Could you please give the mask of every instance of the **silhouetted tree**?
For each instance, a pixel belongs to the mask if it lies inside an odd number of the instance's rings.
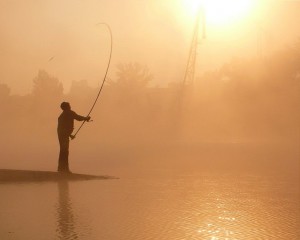
[[[130,136],[131,139],[140,139],[140,132],[148,130],[147,126],[149,118],[147,114],[149,113],[149,103],[150,99],[149,94],[149,82],[153,79],[153,75],[151,74],[146,66],[136,63],[128,63],[124,64],[118,64],[117,67],[116,77],[115,81],[108,81],[108,87],[104,90],[107,95],[104,94],[106,101],[110,103],[110,108],[106,108],[110,113],[114,110],[114,117],[112,120],[113,124],[117,118],[119,121],[115,124],[114,129],[118,129],[119,135],[126,136]]]
[[[109,83],[110,87],[115,93],[120,105],[127,105],[128,107],[133,106],[131,107],[137,108],[143,106],[147,100],[147,89],[149,82],[153,79],[153,75],[149,71],[147,67],[137,63],[130,63],[126,64],[118,64],[117,69],[117,74],[116,72],[117,77],[116,81],[111,82]]]
[[[39,70],[38,73],[37,77],[34,78],[33,81],[34,84],[32,93],[34,97],[35,98],[41,101],[45,99],[46,100],[61,98],[63,95],[63,86],[61,82],[56,78],[50,75],[44,70]]]
[[[50,122],[54,124],[53,118],[57,115],[59,109],[59,105],[63,98],[63,86],[61,82],[56,78],[47,73],[45,70],[39,70],[37,76],[33,80],[32,100],[33,102],[33,114],[34,120],[37,124],[38,122],[42,124],[46,127],[48,125],[44,123]]]
[[[88,84],[87,80],[82,80],[78,81],[73,81],[71,86],[69,94],[77,97],[81,97],[85,95],[88,93],[90,94],[94,92],[94,89],[88,85]]]
[[[149,73],[149,69],[145,66],[141,65],[137,63],[128,63],[126,64],[118,64],[117,67],[117,79],[115,83],[120,87],[124,89],[132,90],[132,91],[136,89],[146,88],[151,80],[153,79],[153,75]]]

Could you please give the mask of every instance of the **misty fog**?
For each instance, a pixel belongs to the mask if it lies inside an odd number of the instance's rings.
[[[56,133],[57,119],[61,111],[59,106],[62,101],[70,102],[73,110],[80,115],[86,115],[98,92],[103,77],[108,55],[109,41],[108,34],[96,24],[105,20],[113,28],[114,48],[112,64],[100,99],[91,115],[93,122],[85,124],[76,139],[70,142],[70,166],[74,171],[89,172],[118,171],[115,169],[125,169],[165,167],[194,170],[204,167],[249,168],[258,165],[265,169],[276,168],[289,171],[298,169],[299,159],[299,134],[300,113],[299,109],[300,53],[298,18],[299,2],[266,1],[260,13],[242,25],[236,24],[222,30],[207,26],[207,39],[199,45],[196,76],[193,82],[182,84],[195,17],[184,11],[178,1],[140,1],[112,2],[104,1],[75,1],[56,1],[0,2],[0,26],[2,34],[0,41],[0,75],[1,139],[1,168],[56,170],[59,147]]]
[[[94,122],[86,123],[76,138],[71,143],[70,165],[76,171],[102,171],[106,169],[165,166],[178,166],[182,169],[194,166],[201,168],[205,166],[224,166],[237,168],[243,166],[260,165],[267,169],[271,169],[275,166],[285,170],[292,170],[299,162],[299,124],[300,120],[299,101],[300,79],[300,45],[298,41],[294,45],[263,58],[235,58],[218,69],[206,72],[197,78],[194,83],[185,84],[171,81],[167,87],[151,87],[153,76],[148,67],[139,63],[120,63],[109,71],[115,71],[115,78],[107,80],[97,106],[91,115]],[[61,81],[41,68],[32,81],[32,90],[30,94],[24,95],[10,94],[10,85],[0,84],[1,98],[1,162],[2,168],[43,169],[56,169],[58,153],[58,143],[56,134],[57,118],[61,111],[59,106],[62,101],[69,101],[74,111],[84,116],[90,107],[99,89],[90,87],[87,81],[73,81],[70,90],[64,94],[64,87]],[[79,125],[77,121],[75,131]]]

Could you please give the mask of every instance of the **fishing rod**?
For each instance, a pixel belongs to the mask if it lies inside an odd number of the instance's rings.
[[[106,26],[109,31],[110,37],[110,52],[107,66],[106,70],[101,86],[95,99],[87,115],[87,117],[89,117],[95,106],[98,100],[104,86],[106,79],[108,71],[110,66],[112,54],[113,44],[113,37],[112,32],[110,27],[107,23],[103,22],[96,24],[98,25],[102,25]],[[81,129],[87,120],[84,120],[78,129],[75,133],[76,134],[70,135],[70,137],[73,140]],[[89,121],[91,121],[90,119]]]

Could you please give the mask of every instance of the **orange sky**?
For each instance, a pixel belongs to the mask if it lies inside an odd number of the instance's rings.
[[[87,79],[91,86],[98,86],[103,77],[109,50],[109,38],[106,29],[96,25],[99,21],[109,23],[113,31],[114,39],[114,50],[111,70],[109,75],[113,78],[116,64],[122,62],[137,62],[147,65],[154,76],[154,84],[165,84],[172,81],[180,81],[184,73],[194,20],[186,10],[178,8],[177,0],[129,0],[123,1],[101,0],[29,0],[25,1],[17,0],[8,1],[0,0],[0,30],[1,34],[0,43],[0,83],[6,83],[11,87],[12,93],[25,94],[31,91],[32,80],[36,75],[39,68],[44,69],[61,80],[67,90],[73,80]],[[234,56],[248,56],[257,54],[257,36],[258,20],[253,17],[239,27],[227,26],[227,30],[214,28],[207,26],[207,40],[199,46],[198,72],[216,67]],[[300,37],[300,29],[298,25],[300,21],[300,1],[261,0],[263,11],[259,22],[264,34],[263,52],[267,53],[294,42]]]

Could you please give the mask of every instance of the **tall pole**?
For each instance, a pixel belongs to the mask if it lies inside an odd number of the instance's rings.
[[[185,116],[189,107],[188,99],[191,99],[191,88],[188,87],[193,85],[196,70],[197,50],[200,39],[206,39],[206,28],[204,7],[200,5],[195,21],[195,26],[194,26],[192,39],[190,47],[188,59],[185,71],[184,79],[179,86],[178,90],[178,94],[175,101],[176,110],[173,112],[177,115],[174,116],[174,131],[177,135],[177,137],[184,138]],[[200,24],[202,29],[202,36],[199,38]]]
[[[197,58],[197,50],[199,42],[199,29],[200,23],[201,21],[202,31],[202,39],[206,39],[206,24],[204,7],[200,5],[196,18],[196,20],[194,28],[192,40],[191,42],[189,54],[184,77],[183,83],[186,84],[193,84],[195,75],[196,62]]]

